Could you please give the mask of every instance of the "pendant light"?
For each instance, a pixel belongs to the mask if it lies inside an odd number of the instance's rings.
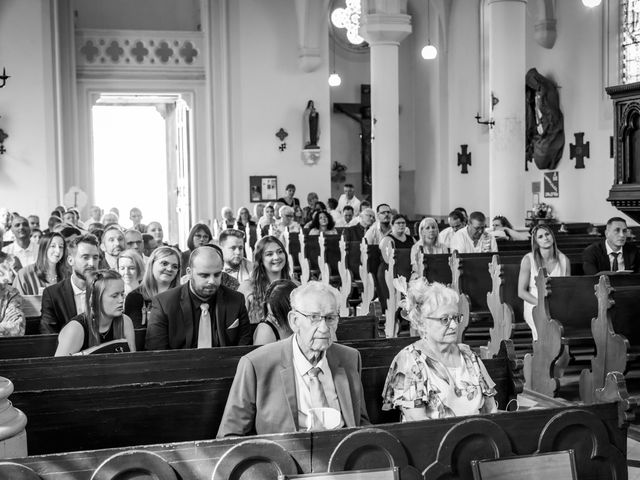
[[[332,40],[333,62],[333,70],[332,68],[333,73],[328,77],[328,83],[330,87],[337,87],[341,85],[341,79],[340,75],[336,73],[335,66],[336,57],[335,54],[335,48],[336,40],[334,36]],[[338,33],[334,32],[335,36]]]
[[[428,38],[427,43],[422,49],[421,53],[422,57],[426,60],[432,60],[436,58],[438,53],[437,48],[431,44],[430,39],[430,29],[429,20],[430,22],[429,8],[430,0],[426,0],[427,8],[427,24]]]

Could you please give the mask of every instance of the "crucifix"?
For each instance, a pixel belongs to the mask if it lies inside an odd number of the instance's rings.
[[[334,113],[343,113],[360,125],[361,156],[362,168],[362,196],[366,198],[371,195],[371,136],[372,132],[371,117],[371,105],[370,100],[371,86],[367,84],[362,84],[360,90],[361,96],[360,103],[333,103],[333,109]]]
[[[467,152],[468,146],[466,143],[461,146],[461,153],[457,153],[457,165],[462,167],[461,172],[463,174],[468,174],[468,166],[471,165],[471,152]]]
[[[570,144],[570,159],[576,158],[575,169],[581,169],[585,168],[584,158],[590,158],[590,142],[583,143],[584,136],[584,132],[579,133],[574,133],[575,139],[575,144]]]

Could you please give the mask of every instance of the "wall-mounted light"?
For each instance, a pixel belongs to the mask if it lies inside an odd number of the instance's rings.
[[[426,0],[427,14],[426,16],[428,37],[426,45],[422,48],[421,53],[423,59],[427,60],[431,60],[436,58],[438,52],[436,47],[431,44],[430,37],[430,29],[429,20],[430,22],[429,8],[430,0]]]
[[[601,4],[601,0],[582,0],[583,5],[589,8],[593,8],[598,6]]]

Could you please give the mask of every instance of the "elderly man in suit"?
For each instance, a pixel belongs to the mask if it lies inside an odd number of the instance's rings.
[[[229,396],[217,436],[221,437],[257,434],[294,432],[314,428],[310,408],[330,407],[339,412],[339,421],[334,426],[352,427],[369,424],[360,376],[361,361],[359,352],[353,348],[333,343],[339,317],[338,310],[338,293],[334,288],[319,282],[312,281],[295,289],[291,295],[291,310],[288,319],[294,334],[287,339],[260,347],[241,358]]]
[[[44,289],[42,297],[42,315],[40,325],[41,334],[59,333],[63,326],[73,317],[80,313],[84,313],[86,308],[85,299],[86,282],[87,276],[98,268],[100,259],[98,238],[91,234],[86,234],[75,238],[69,243],[67,260],[72,270],[71,277],[48,287]]]
[[[156,296],[153,300],[146,333],[146,350],[153,350],[219,347],[251,344],[251,334],[248,316],[243,295],[221,285],[224,263],[219,249],[203,245],[192,252],[186,272],[190,280],[183,285],[166,291]]]
[[[583,260],[583,270],[585,275],[594,275],[599,272],[608,271],[631,271],[636,273],[640,271],[640,261],[637,248],[631,245],[626,245],[627,236],[628,230],[626,222],[623,218],[617,217],[613,217],[607,221],[605,232],[605,239],[589,245],[583,252],[582,256]]]

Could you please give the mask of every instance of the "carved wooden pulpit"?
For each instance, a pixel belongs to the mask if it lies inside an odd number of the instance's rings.
[[[616,208],[635,220],[640,222],[640,82],[636,83],[614,86],[605,89],[613,101],[614,111],[615,176],[614,183],[610,190],[608,200]]]

